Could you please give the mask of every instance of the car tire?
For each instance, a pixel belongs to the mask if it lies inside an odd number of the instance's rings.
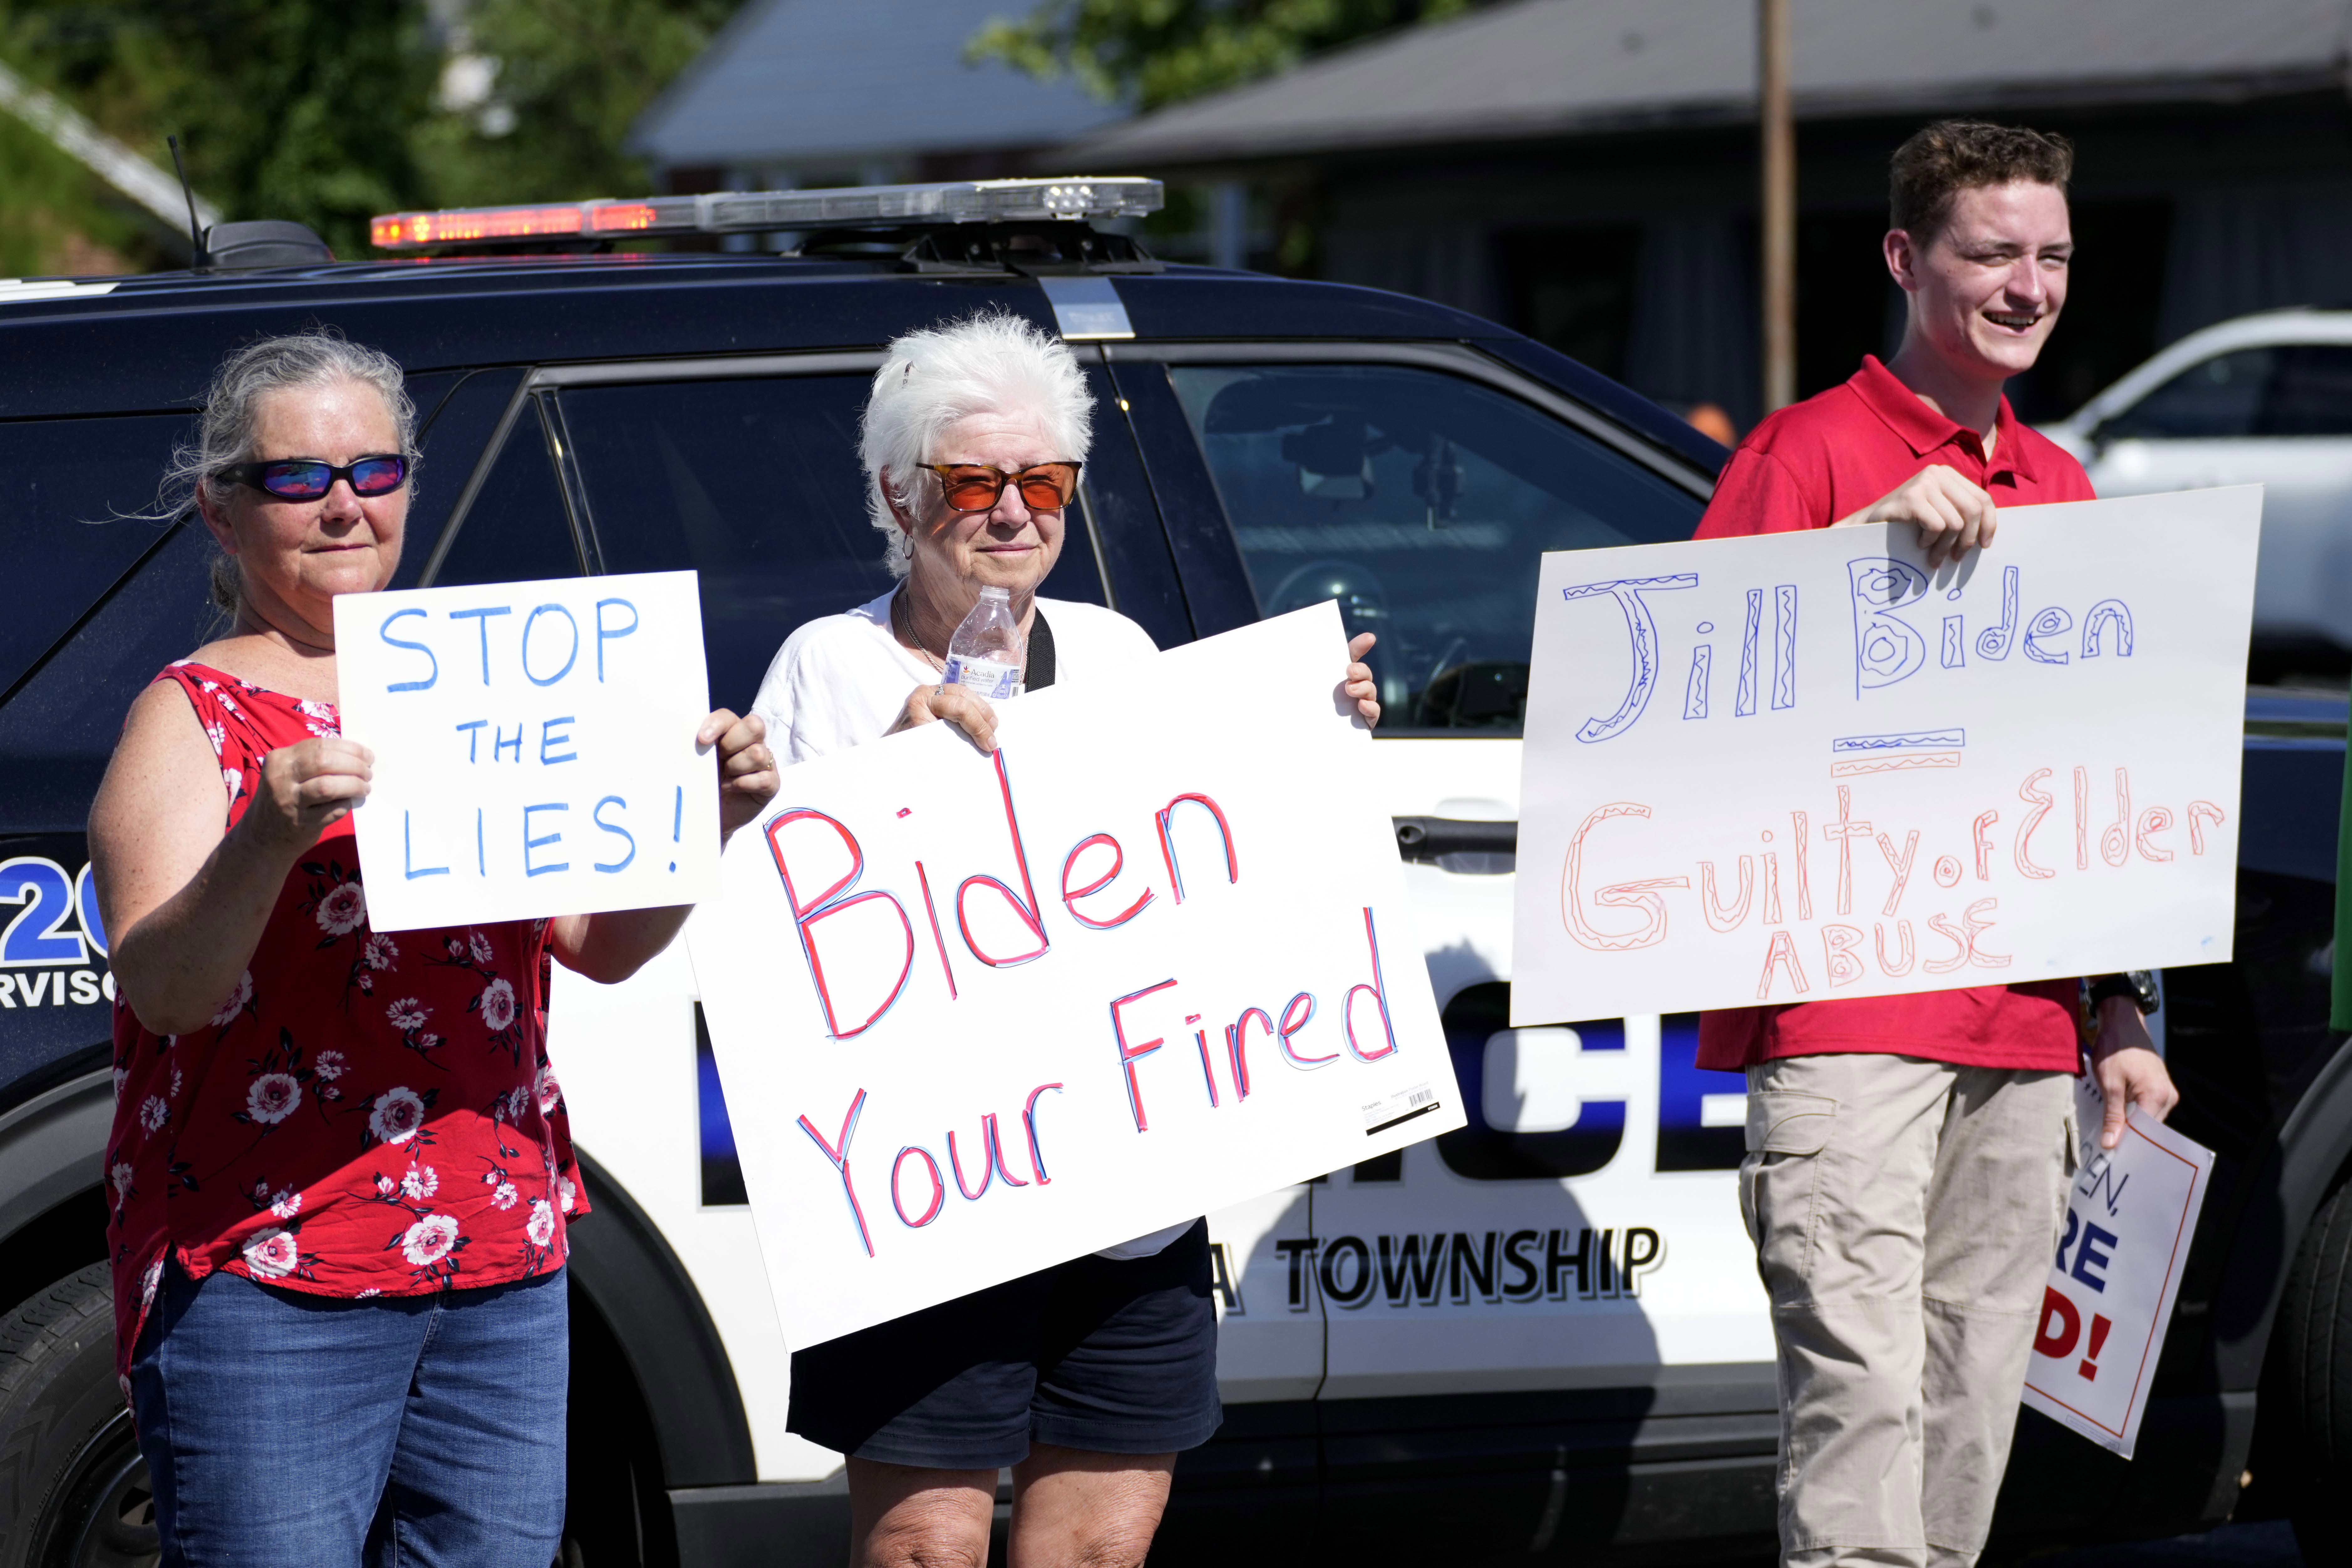
[[[2352,1562],[2352,1184],[2340,1187],[2321,1205],[2306,1228],[2285,1286],[2271,1339],[2261,1415],[2263,1450],[2291,1468],[2283,1493],[2305,1560],[2309,1563]]]
[[[108,1265],[99,1262],[56,1281],[0,1319],[0,1568],[150,1568],[161,1556],[152,1491],[115,1374],[112,1303]]]

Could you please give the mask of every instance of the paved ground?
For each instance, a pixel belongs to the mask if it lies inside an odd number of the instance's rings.
[[[2284,1521],[2224,1526],[2208,1534],[2183,1537],[2166,1542],[2083,1548],[2030,1560],[2029,1568],[2305,1568],[2292,1529]]]

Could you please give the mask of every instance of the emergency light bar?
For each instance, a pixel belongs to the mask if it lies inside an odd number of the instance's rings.
[[[1000,180],[777,192],[730,193],[392,214],[372,219],[372,242],[381,249],[413,249],[466,244],[580,237],[611,238],[670,235],[925,224],[967,224],[1143,216],[1162,207],[1162,183],[1141,177],[1078,178]]]

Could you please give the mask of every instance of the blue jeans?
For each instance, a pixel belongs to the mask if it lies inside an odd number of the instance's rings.
[[[517,1283],[417,1297],[355,1300],[281,1290],[219,1271],[196,1283],[171,1265],[132,1358],[133,1418],[153,1484],[164,1568],[356,1568],[356,1564],[546,1568],[559,1547],[566,1504],[567,1285],[562,1270]]]

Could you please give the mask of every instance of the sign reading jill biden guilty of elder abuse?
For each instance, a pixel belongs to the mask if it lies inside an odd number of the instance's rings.
[[[709,710],[696,574],[682,572],[348,595],[334,601],[343,733],[375,752],[371,795],[353,816],[373,929],[383,931],[694,903],[717,889],[716,761],[695,748],[696,731]]]
[[[929,725],[785,769],[773,808],[734,837],[722,860],[722,895],[688,927],[694,963],[786,1342],[802,1348],[1460,1128],[1465,1121],[1388,819],[1370,794],[1374,742],[1336,694],[1346,639],[1329,603],[1161,654],[1135,682],[1106,690],[1058,686],[999,705],[998,751],[984,756],[950,723]]]
[[[2223,960],[2231,957],[2243,699],[2262,491],[2246,488],[2001,510],[1995,545],[1931,570],[1908,523],[1545,555],[1540,578],[1523,765],[1511,1017],[1514,1025],[1920,992]]]

